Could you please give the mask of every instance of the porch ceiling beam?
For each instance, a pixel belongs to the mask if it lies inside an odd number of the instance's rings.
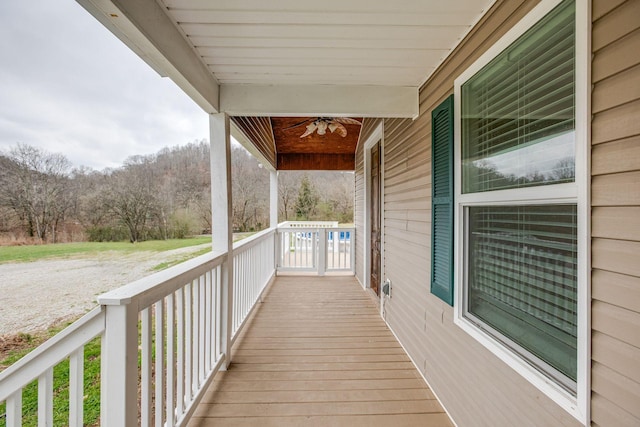
[[[156,0],[78,0],[76,1],[163,77],[169,77],[202,108],[208,113],[219,113],[219,84],[210,71],[196,54]]]
[[[340,171],[355,171],[355,154],[337,154],[315,153],[283,153],[277,155],[277,170],[307,170]]]
[[[419,113],[419,96],[417,87],[401,86],[330,85],[265,85],[243,84],[225,84],[220,87],[220,108],[231,115],[254,116],[315,116],[338,117],[342,116],[361,117],[409,118],[416,118]]]

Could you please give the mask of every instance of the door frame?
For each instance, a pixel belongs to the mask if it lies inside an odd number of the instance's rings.
[[[371,289],[371,232],[372,228],[371,219],[371,187],[370,183],[371,177],[371,152],[376,143],[380,142],[380,166],[379,170],[380,188],[379,200],[380,206],[380,228],[381,232],[380,241],[380,253],[381,261],[380,265],[379,292],[381,298],[383,294],[382,289],[385,277],[384,246],[385,237],[384,228],[384,126],[384,122],[382,119],[374,131],[365,142],[364,147],[364,164],[365,168],[364,191],[365,198],[364,221],[364,262],[362,274],[364,288]]]

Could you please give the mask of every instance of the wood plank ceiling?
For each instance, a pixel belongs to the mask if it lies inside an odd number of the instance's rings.
[[[248,140],[249,138],[267,161],[278,170],[322,170],[351,171],[355,169],[355,153],[362,125],[354,124],[344,124],[347,133],[344,137],[335,132],[326,131],[323,136],[315,132],[301,138],[306,129],[306,125],[314,121],[315,117],[232,117],[232,120]],[[364,118],[355,118],[361,123]]]
[[[318,2],[295,0],[158,0],[166,9],[167,14],[220,85],[322,85],[393,86],[420,87],[494,0],[325,0]],[[353,155],[356,146],[351,137],[360,132],[349,130],[349,140],[333,135],[325,135],[329,140],[322,142],[314,135],[311,144],[297,135],[285,135],[283,129],[296,119],[270,118],[274,139],[270,140],[266,131],[267,119],[263,118],[234,118],[235,123],[276,168],[319,167],[319,162],[309,163],[310,154],[323,155],[322,167],[332,164],[335,169],[347,167],[336,156],[330,161],[328,155],[338,156]],[[309,152],[309,147],[317,147],[319,152]],[[278,138],[288,141],[281,146]],[[349,154],[342,152],[349,145]]]

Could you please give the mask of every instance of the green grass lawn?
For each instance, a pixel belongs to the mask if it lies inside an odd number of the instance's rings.
[[[144,251],[149,251],[160,252],[212,242],[210,236],[196,238],[147,241],[134,244],[127,242],[88,242],[38,245],[12,246],[4,246],[0,247],[0,263],[13,262],[27,262],[55,258],[66,258],[74,256],[90,257],[102,252],[111,252],[130,253]]]

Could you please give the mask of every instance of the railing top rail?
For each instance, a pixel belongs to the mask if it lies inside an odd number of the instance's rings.
[[[234,253],[248,249],[263,240],[276,232],[276,228],[270,228],[261,231],[251,236],[244,239],[238,241],[233,243],[233,249]]]
[[[281,232],[298,232],[296,233],[314,232],[318,231],[322,228],[310,228],[312,227],[306,228],[285,227],[278,227],[278,231]]]
[[[279,228],[321,228],[338,227],[338,221],[286,221],[279,224],[278,225]]]
[[[305,228],[283,227],[278,226],[278,232],[294,232],[299,233],[312,232],[316,232],[321,230],[325,230],[327,232],[355,232],[355,227],[325,227]]]
[[[159,272],[143,278],[122,287],[98,296],[98,303],[102,305],[126,305],[135,302],[139,311],[179,289],[187,283],[197,278],[205,272],[222,264],[226,258],[226,252],[210,252]]]
[[[0,373],[0,401],[4,401],[12,394],[34,380],[48,369],[56,365],[76,350],[100,334],[105,330],[105,313],[103,307],[97,307],[45,342],[4,371]]]

